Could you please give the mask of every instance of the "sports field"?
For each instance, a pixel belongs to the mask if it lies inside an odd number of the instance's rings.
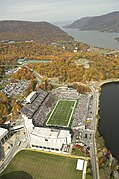
[[[68,127],[71,121],[71,119],[73,114],[74,108],[75,110],[76,102],[78,101],[74,100],[59,100],[56,104],[49,117],[46,123],[46,125],[51,126],[57,126]]]
[[[36,152],[24,150],[25,151],[20,151],[13,159],[9,165],[7,167],[4,172],[0,175],[0,179],[81,179],[82,177],[82,171],[80,171],[76,170],[76,167],[77,159],[75,158],[60,156],[52,154],[48,154],[40,152]]]

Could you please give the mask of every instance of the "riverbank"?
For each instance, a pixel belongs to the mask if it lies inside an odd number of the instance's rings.
[[[119,41],[119,37],[116,37],[115,40]]]

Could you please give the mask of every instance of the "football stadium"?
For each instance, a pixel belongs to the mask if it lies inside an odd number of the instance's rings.
[[[29,94],[26,99],[26,103],[21,110],[22,118],[23,118],[26,131],[29,143],[29,147],[36,150],[43,150],[53,152],[58,152],[60,153],[65,152],[63,153],[68,152],[71,141],[72,134],[71,131],[71,127],[74,116],[75,109],[77,105],[77,102],[79,98],[79,94],[75,89],[71,89],[67,87],[63,87],[52,90],[51,92],[47,92],[41,89],[40,89]]]

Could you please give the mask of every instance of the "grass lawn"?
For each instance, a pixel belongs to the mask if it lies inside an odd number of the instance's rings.
[[[83,156],[84,156],[86,155],[77,148],[73,148],[72,151],[72,155]]]
[[[86,179],[92,179],[94,178],[90,175],[86,175]]]
[[[81,179],[82,177],[82,171],[80,171],[76,170],[76,166],[77,160],[76,158],[72,158],[68,157],[60,156],[52,154],[48,154],[40,152],[36,152],[24,150],[25,151],[20,151],[13,159],[7,167],[2,173],[0,176],[0,179]]]
[[[63,127],[69,127],[73,113],[74,109],[75,109],[76,103],[78,101],[74,100],[59,100],[56,104],[49,117],[46,123],[46,125]]]

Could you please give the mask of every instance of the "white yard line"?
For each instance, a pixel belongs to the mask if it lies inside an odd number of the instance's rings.
[[[56,104],[49,117],[46,123],[46,126],[49,121],[51,117],[57,106],[60,100],[58,100]]]
[[[68,124],[66,127],[68,127],[71,121],[72,116],[77,102],[78,101],[74,100],[75,102],[73,107],[72,112],[69,119]]]

